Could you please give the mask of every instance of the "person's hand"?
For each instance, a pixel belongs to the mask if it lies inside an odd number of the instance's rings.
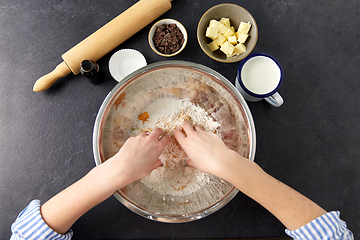
[[[182,127],[186,134],[186,137],[180,130],[174,130],[174,136],[188,156],[189,160],[187,161],[187,165],[195,168],[203,172],[215,175],[221,177],[222,171],[224,168],[226,157],[231,151],[216,134],[204,131],[200,126],[196,125],[193,127],[189,122],[185,121],[182,125]]]
[[[111,165],[111,171],[115,171],[115,174],[124,181],[124,177],[127,184],[140,179],[150,174],[153,170],[161,165],[161,162],[158,158],[164,150],[166,146],[170,141],[170,137],[166,135],[161,136],[163,131],[159,128],[155,128],[150,134],[143,133],[135,137],[131,137],[126,141],[117,154],[116,154],[104,163]]]

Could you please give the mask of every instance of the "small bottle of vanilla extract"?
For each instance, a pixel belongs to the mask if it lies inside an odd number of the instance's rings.
[[[88,60],[84,60],[81,62],[80,71],[81,73],[84,77],[89,79],[93,84],[97,84],[99,83],[101,79],[99,73],[99,65],[95,62]]]

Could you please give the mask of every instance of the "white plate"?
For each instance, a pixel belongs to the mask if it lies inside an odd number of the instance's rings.
[[[139,51],[132,49],[123,49],[118,51],[113,54],[109,61],[109,70],[111,75],[115,80],[119,82],[126,76],[136,70],[147,65],[147,63],[145,58]]]

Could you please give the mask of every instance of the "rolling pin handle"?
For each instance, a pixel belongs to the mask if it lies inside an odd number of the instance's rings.
[[[35,83],[33,89],[34,92],[40,92],[45,90],[49,88],[60,78],[67,76],[71,71],[64,61],[62,62],[51,72],[38,79]]]

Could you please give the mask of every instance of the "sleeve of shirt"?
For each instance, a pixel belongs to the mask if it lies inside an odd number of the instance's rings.
[[[329,212],[319,217],[311,222],[300,228],[295,230],[291,231],[286,228],[285,233],[294,239],[301,240],[306,240],[326,239],[353,240],[354,238],[353,234],[347,227],[346,222],[340,219],[340,212],[336,211],[332,211],[334,212]]]
[[[40,211],[40,204],[41,206],[40,200],[32,200],[29,204],[19,215],[11,227],[12,233],[11,240],[18,240],[22,239],[26,240],[30,239],[39,240],[70,240],[73,234],[70,229],[66,234],[62,235],[58,233],[53,230],[46,224],[42,218]]]

